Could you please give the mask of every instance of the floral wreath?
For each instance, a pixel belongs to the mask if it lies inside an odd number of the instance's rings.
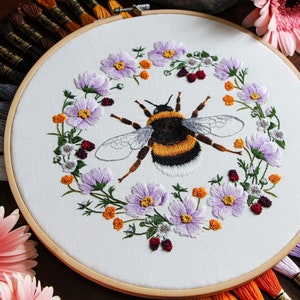
[[[189,52],[184,44],[173,41],[158,41],[153,44],[153,49],[147,52],[145,47],[137,47],[128,52],[113,54],[101,61],[100,73],[87,71],[74,80],[76,88],[82,93],[79,97],[71,91],[65,90],[61,112],[51,118],[56,125],[56,132],[49,134],[57,137],[57,146],[54,152],[53,163],[59,166],[64,174],[59,181],[68,188],[63,197],[73,193],[79,193],[90,196],[89,200],[78,204],[78,209],[82,211],[83,215],[100,214],[107,220],[111,220],[114,229],[125,233],[124,239],[143,235],[148,241],[150,249],[155,250],[160,248],[168,252],[174,247],[168,235],[171,230],[180,235],[195,238],[199,234],[206,231],[216,231],[222,228],[222,221],[231,216],[239,217],[247,206],[252,214],[260,215],[264,209],[272,206],[272,199],[277,197],[273,190],[282,178],[279,174],[270,172],[270,167],[280,167],[280,161],[285,144],[285,139],[275,107],[264,107],[269,97],[268,90],[259,84],[246,82],[248,71],[237,58],[223,58],[219,63],[219,58],[204,51]],[[214,76],[224,82],[224,94],[223,101],[226,106],[238,106],[237,111],[248,110],[258,129],[250,136],[236,139],[233,146],[246,154],[245,159],[237,158],[237,166],[224,174],[218,174],[207,183],[209,190],[204,185],[190,190],[178,183],[173,184],[173,191],[167,191],[162,184],[155,182],[147,183],[139,182],[131,188],[131,193],[124,199],[117,198],[115,186],[109,184],[114,176],[109,168],[96,168],[83,172],[86,168],[85,159],[97,147],[94,143],[84,138],[84,133],[92,126],[96,125],[101,118],[105,107],[113,105],[115,101],[111,96],[117,97],[115,92],[126,87],[121,81],[125,78],[134,79],[137,84],[150,78],[153,67],[165,68],[162,74],[187,80],[190,84],[196,84],[200,80],[205,80],[206,76],[205,68],[214,68]],[[214,219],[207,219],[206,205],[210,207]],[[168,205],[169,214],[160,214],[160,207]]]

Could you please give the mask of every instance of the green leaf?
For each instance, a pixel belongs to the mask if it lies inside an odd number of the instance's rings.
[[[152,218],[154,224],[157,225],[158,225],[164,222],[165,220],[162,216],[158,215],[154,215]]]
[[[286,144],[285,141],[281,141],[277,140],[275,141],[281,148],[285,149]]]
[[[84,139],[79,136],[75,136],[75,137],[71,139],[70,143],[71,143],[75,144],[80,142]]]
[[[270,124],[268,128],[268,130],[271,130],[277,127],[277,125],[275,123],[271,122],[270,123]]]
[[[157,228],[155,227],[151,227],[147,230],[146,235],[147,239],[151,238],[151,237],[157,233]]]
[[[208,52],[204,51],[201,52],[201,57],[204,58],[206,58],[210,56]]]

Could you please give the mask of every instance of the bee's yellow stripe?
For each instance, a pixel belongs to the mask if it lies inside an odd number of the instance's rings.
[[[154,114],[148,119],[147,124],[148,125],[149,125],[153,122],[157,120],[158,120],[166,118],[178,118],[183,119],[185,118],[183,114],[179,112],[175,111],[164,111]]]
[[[178,143],[171,145],[164,145],[154,142],[151,148],[155,155],[162,157],[167,157],[180,155],[192,150],[197,142],[195,138],[190,135],[187,135],[186,139]]]

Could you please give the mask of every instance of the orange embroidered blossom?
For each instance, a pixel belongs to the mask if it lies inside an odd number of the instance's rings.
[[[234,148],[235,148],[239,149],[244,148],[245,144],[244,140],[241,138],[239,138],[235,140],[234,144]]]
[[[107,206],[105,209],[105,210],[102,214],[105,219],[108,220],[113,219],[115,216],[116,212],[116,208],[112,206]]]
[[[70,174],[66,175],[61,178],[61,183],[67,185],[68,185],[72,184],[74,180],[74,176]]]
[[[140,77],[145,80],[148,80],[150,78],[150,74],[146,71],[144,70],[140,72]]]
[[[115,218],[113,222],[113,225],[114,229],[118,231],[122,229],[124,225],[124,221],[120,218]]]
[[[234,84],[230,81],[226,81],[228,82],[225,82],[224,86],[227,91],[229,91],[233,90],[234,86]]]
[[[192,195],[197,198],[200,199],[204,198],[208,194],[205,188],[204,187],[200,187],[198,188],[194,188],[192,191]]]
[[[212,230],[216,231],[222,229],[222,223],[220,221],[213,219],[212,218],[209,222],[209,228]]]
[[[56,115],[55,115],[52,117],[53,123],[58,123],[56,124],[60,123],[63,123],[67,118],[67,116],[65,114],[61,113]]]
[[[278,174],[272,174],[268,177],[271,183],[276,184],[280,182],[281,178],[282,177]]]
[[[223,100],[226,106],[232,106],[234,103],[234,98],[230,95],[225,95],[223,98]]]
[[[141,68],[146,69],[150,69],[152,66],[152,62],[148,60],[145,59],[145,60],[140,61],[139,63],[141,67]]]

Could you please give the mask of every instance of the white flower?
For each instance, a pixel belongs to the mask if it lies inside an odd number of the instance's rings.
[[[254,184],[253,184],[249,186],[248,194],[252,196],[254,196],[258,198],[262,196],[262,192],[258,185]]]
[[[206,57],[208,58],[204,58],[201,63],[202,66],[209,66],[213,63],[213,59],[210,57]]]
[[[283,141],[285,137],[284,131],[276,129],[275,129],[271,131],[270,134],[273,138],[279,141]]]
[[[170,223],[169,225],[167,222],[164,222],[158,226],[158,231],[157,233],[159,237],[166,237],[168,233],[171,229]]]
[[[62,165],[63,171],[68,173],[72,173],[76,168],[77,164],[77,162],[73,160],[69,160],[65,162]]]
[[[270,125],[270,120],[266,119],[262,119],[260,120],[259,120],[256,122],[257,126],[257,130],[260,131],[264,131],[268,129]]]
[[[64,144],[64,145],[60,147],[61,154],[66,155],[71,155],[75,153],[77,149],[76,145],[69,143],[68,143]]]

